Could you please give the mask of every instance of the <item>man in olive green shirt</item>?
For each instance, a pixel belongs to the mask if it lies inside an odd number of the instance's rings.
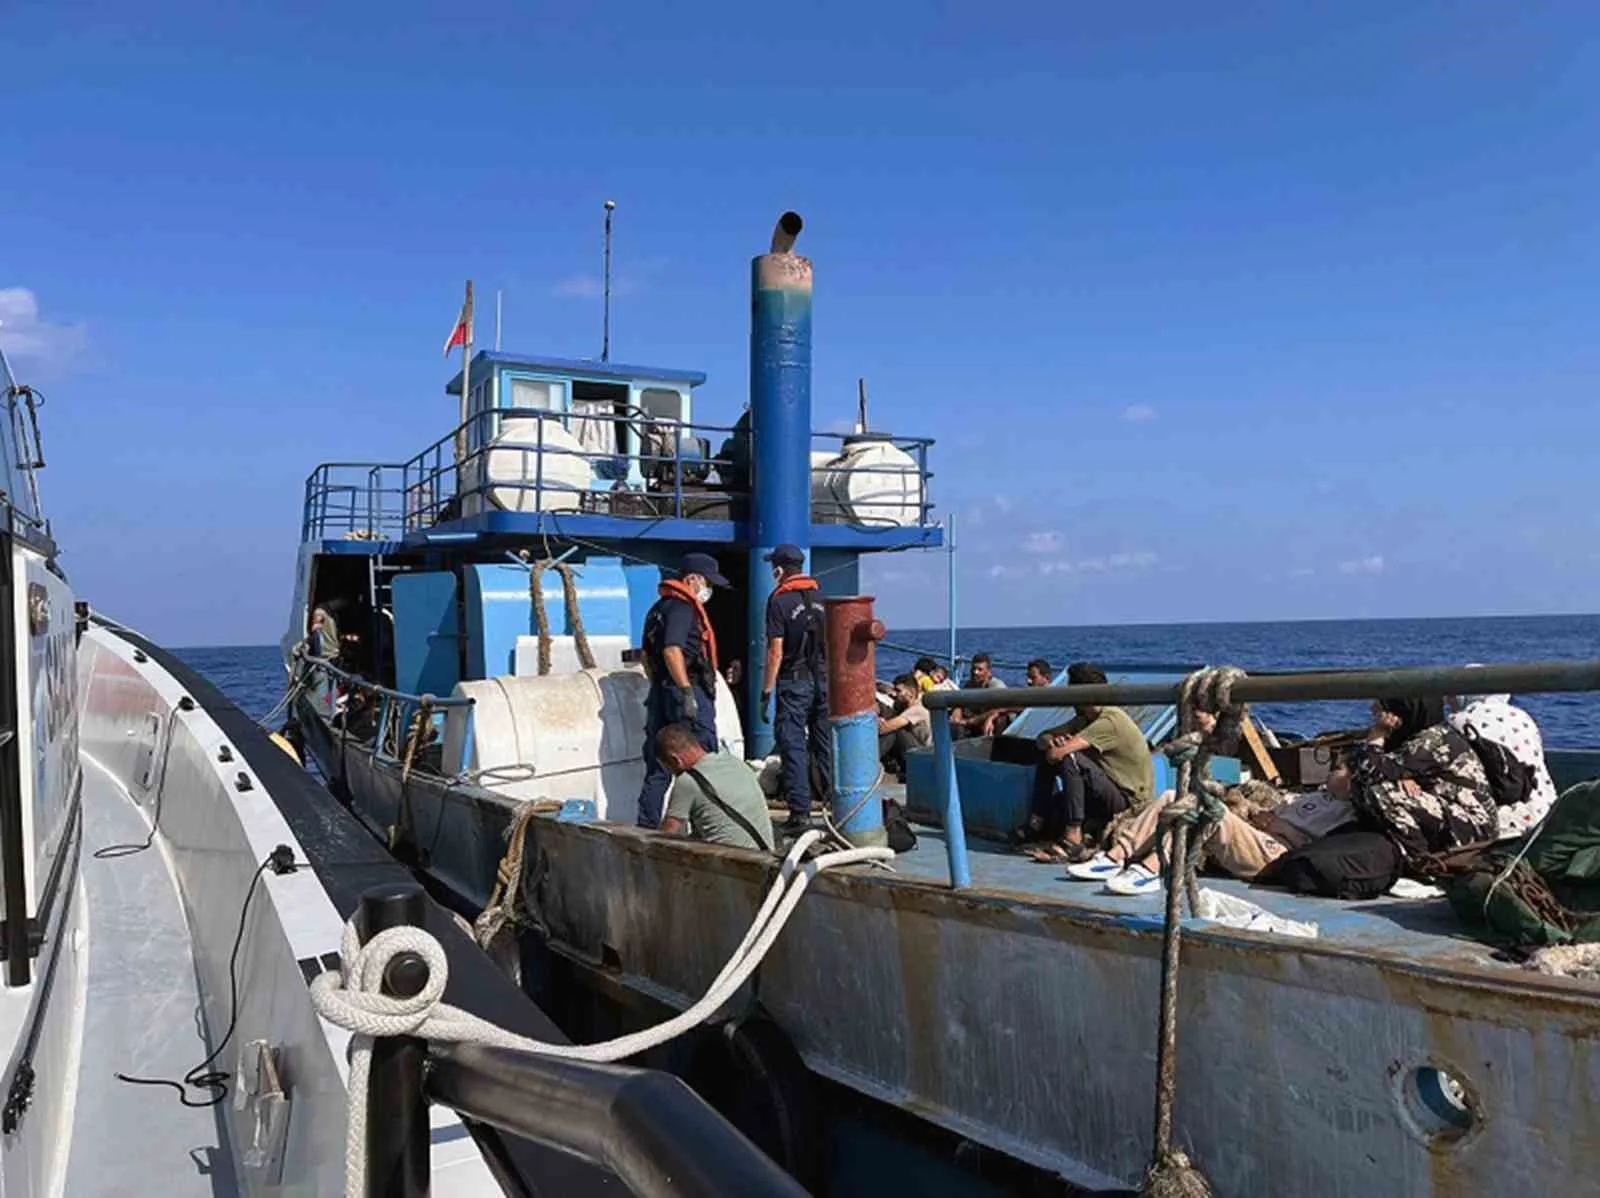
[[[1071,862],[1092,856],[1092,849],[1084,843],[1086,826],[1096,837],[1113,817],[1130,806],[1150,801],[1153,790],[1153,770],[1149,747],[1142,732],[1130,717],[1117,706],[1078,705],[1074,719],[1040,735],[1037,741],[1043,757],[1036,769],[1030,820],[1012,834],[1017,844],[1038,840],[1050,841],[1049,857]],[[1104,684],[1107,678],[1098,667],[1078,662],[1069,668],[1068,679],[1070,685]]]
[[[755,774],[741,759],[724,752],[707,753],[688,724],[678,723],[666,725],[654,739],[659,760],[674,777],[661,829],[666,834],[688,835],[713,843],[772,852],[774,848],[773,831],[766,801]]]

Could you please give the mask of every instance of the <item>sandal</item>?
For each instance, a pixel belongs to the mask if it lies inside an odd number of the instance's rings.
[[[1052,843],[1041,847],[1027,848],[1023,850],[1023,855],[1036,864],[1063,864],[1071,863],[1066,847],[1057,843]]]
[[[1024,855],[1037,864],[1073,865],[1089,861],[1097,855],[1097,851],[1087,844],[1070,842],[1055,842],[1043,848],[1027,850]]]
[[[1021,849],[1026,845],[1040,838],[1041,827],[1031,821],[1013,829],[1007,836],[1008,843],[1014,848]]]

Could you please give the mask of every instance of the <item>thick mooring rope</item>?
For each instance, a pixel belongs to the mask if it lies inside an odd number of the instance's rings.
[[[1146,1198],[1209,1198],[1213,1191],[1207,1179],[1173,1143],[1173,1115],[1176,1093],[1178,981],[1180,976],[1182,908],[1185,893],[1193,914],[1197,898],[1196,872],[1207,842],[1226,813],[1220,788],[1207,782],[1208,763],[1214,752],[1236,741],[1244,712],[1232,703],[1231,688],[1245,673],[1231,666],[1197,670],[1185,679],[1180,692],[1179,735],[1167,748],[1167,755],[1177,766],[1177,781],[1170,832],[1171,846],[1165,873],[1165,898],[1153,1153],[1142,1191]],[[1213,712],[1217,718],[1213,731],[1202,734],[1195,725],[1198,711]],[[1189,841],[1191,824],[1197,832],[1192,850]]]
[[[576,652],[582,669],[592,669],[596,667],[596,660],[591,650],[585,630],[579,605],[575,578],[572,570],[566,563],[557,563],[556,567],[562,578],[566,620],[572,631]]]
[[[682,1013],[652,1028],[593,1045],[548,1044],[518,1035],[442,1001],[448,977],[445,953],[438,941],[423,929],[409,926],[387,929],[361,946],[353,921],[346,925],[341,945],[341,968],[319,974],[311,983],[311,1001],[321,1017],[353,1033],[349,1076],[345,1182],[347,1198],[363,1198],[365,1191],[369,1076],[373,1040],[382,1036],[411,1036],[432,1041],[481,1044],[573,1060],[613,1063],[661,1045],[707,1020],[732,998],[769,952],[814,877],[826,869],[894,857],[888,848],[861,848],[823,854],[802,863],[805,852],[824,834],[814,830],[799,837],[784,860],[748,931],[704,996]],[[391,959],[403,952],[415,952],[427,966],[427,981],[416,998],[396,998],[381,993],[384,972]]]
[[[552,637],[543,592],[543,577],[547,569],[553,568],[561,576],[566,622],[572,630],[575,649],[582,669],[594,669],[596,662],[583,625],[574,573],[569,565],[563,562],[546,559],[532,564],[530,568],[530,594],[538,643],[538,676],[548,676],[552,668]]]
[[[488,951],[507,926],[517,927],[523,923],[520,900],[526,838],[530,822],[535,815],[560,809],[560,802],[535,800],[522,803],[508,832],[507,848],[497,869],[496,881],[486,906],[473,923],[473,935],[480,947]]]

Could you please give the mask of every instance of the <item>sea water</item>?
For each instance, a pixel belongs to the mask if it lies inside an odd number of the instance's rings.
[[[1600,656],[1600,615],[1169,625],[961,629],[957,639],[958,654],[991,653],[1005,682],[1020,685],[1027,660],[1043,656],[1057,671],[1072,661],[1162,664],[1235,664],[1247,670],[1380,667],[1584,659]],[[181,648],[176,654],[211,680],[246,711],[259,719],[282,697],[286,675],[276,646]],[[1600,748],[1600,694],[1530,696],[1520,700],[1539,720],[1548,745]],[[1302,734],[1364,725],[1368,715],[1364,704],[1327,703],[1310,705],[1259,705],[1255,712],[1273,728]],[[946,652],[947,630],[890,630],[889,642],[936,654]],[[908,669],[916,653],[880,647],[878,673],[885,678]]]

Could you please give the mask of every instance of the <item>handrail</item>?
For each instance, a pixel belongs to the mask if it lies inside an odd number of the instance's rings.
[[[595,500],[613,513],[645,519],[688,516],[700,501],[749,499],[740,466],[730,457],[719,454],[717,441],[741,435],[740,426],[686,421],[637,413],[513,407],[480,409],[404,462],[323,462],[306,478],[302,530],[303,540],[338,531],[377,538],[429,527],[467,497],[491,492],[578,497],[608,495],[602,483],[613,482],[610,494],[649,495],[645,511],[636,511],[632,501]],[[851,473],[866,479],[882,478],[881,495],[858,499],[854,505],[813,497],[813,518],[833,523],[841,518],[860,528],[903,527],[910,522],[873,512],[875,502],[906,510],[905,479],[916,478],[915,526],[928,527],[934,506],[928,496],[930,439],[883,434],[877,438],[905,453],[911,462],[852,466]],[[494,440],[504,421],[552,422],[569,431],[596,422],[607,430],[623,424],[613,448],[548,444],[542,435],[526,444],[504,444]],[[549,477],[546,459],[576,458],[588,464],[593,478],[586,484]],[[484,465],[489,452],[524,454],[522,477],[489,478]],[[810,433],[811,444],[848,443],[855,435],[818,431]],[[717,472],[719,485],[701,490],[701,473]],[[690,439],[707,441],[705,454],[699,452]],[[545,511],[542,499],[532,506]]]
[[[661,1071],[588,1063],[478,1045],[431,1045],[424,1087],[428,1100],[446,1105],[467,1118],[572,1154],[610,1170],[638,1198],[720,1198],[727,1195],[797,1198],[807,1192],[679,1079]]]
[[[469,697],[434,696],[429,694],[418,695],[382,686],[335,665],[330,660],[295,650],[295,658],[323,671],[351,688],[368,692],[381,697],[405,703],[419,704],[425,700],[435,709],[474,706],[475,700]]]
[[[1600,659],[1473,666],[1438,666],[1389,669],[1246,674],[1231,683],[1230,698],[1239,702],[1296,702],[1435,697],[1469,694],[1522,694],[1600,691]],[[950,718],[952,708],[970,711],[1170,703],[1181,702],[1183,683],[1148,682],[928,692],[922,699],[931,714],[937,809],[944,813],[947,858],[952,889],[965,889],[971,882]]]
[[[1438,666],[1375,670],[1352,670],[1247,674],[1232,684],[1231,697],[1240,702],[1296,702],[1449,696],[1459,694],[1519,694],[1600,691],[1600,659],[1474,666]],[[1151,682],[929,692],[922,700],[930,710],[952,709],[981,710],[1088,705],[1130,705],[1179,702],[1182,683]]]
[[[367,1198],[426,1198],[431,1174],[430,1103],[445,1105],[467,1119],[602,1166],[639,1198],[721,1198],[724,1194],[762,1198],[802,1198],[803,1189],[678,1078],[658,1071],[595,1063],[474,1044],[433,1042],[404,1035],[376,1037],[371,1046],[366,1102],[362,1193]],[[362,943],[388,928],[425,925],[426,900],[421,886],[411,883],[372,888],[362,895],[355,927]],[[417,996],[428,981],[429,965],[414,951],[392,955],[383,972],[383,993],[403,999]]]

